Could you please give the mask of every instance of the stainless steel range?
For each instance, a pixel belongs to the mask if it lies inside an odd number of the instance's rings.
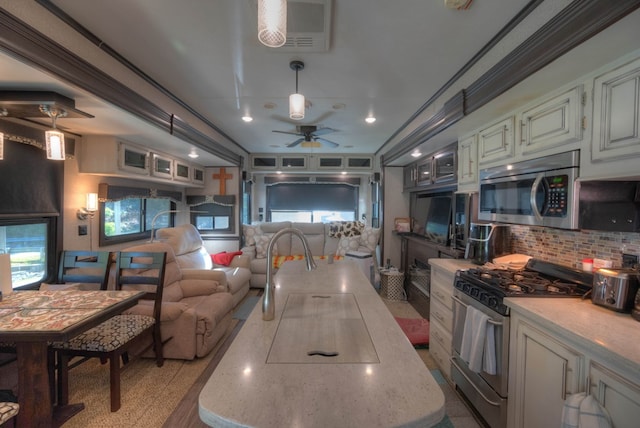
[[[491,428],[506,428],[507,415],[509,342],[509,309],[502,300],[506,297],[569,297],[578,298],[590,291],[593,279],[592,274],[536,259],[530,259],[524,269],[516,271],[483,266],[457,272],[454,286],[453,301],[453,338],[452,377],[457,389],[463,394]],[[492,353],[491,364],[484,366],[477,371],[471,370],[467,361],[460,356],[465,329],[467,313],[470,306],[488,317],[487,324],[493,331],[494,345],[490,350],[485,347],[484,354]]]

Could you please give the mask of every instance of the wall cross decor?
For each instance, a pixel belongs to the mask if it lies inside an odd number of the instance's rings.
[[[220,181],[219,186],[219,194],[222,195],[226,195],[226,180],[230,179],[234,176],[230,173],[226,173],[226,172],[225,168],[219,168],[219,173],[215,173],[211,176],[214,180],[218,180]]]

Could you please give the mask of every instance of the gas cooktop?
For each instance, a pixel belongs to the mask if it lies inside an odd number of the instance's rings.
[[[498,269],[491,266],[487,267],[481,266],[462,271],[458,271],[455,283],[455,288],[472,297],[481,303],[502,313],[507,312],[502,302],[503,297],[582,297],[592,288],[593,275],[579,270],[536,259],[530,259],[522,270]]]

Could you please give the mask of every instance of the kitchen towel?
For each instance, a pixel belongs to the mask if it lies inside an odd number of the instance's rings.
[[[486,332],[486,328],[489,317],[482,312],[470,306],[467,307],[460,352],[461,358],[469,365],[469,369],[479,373],[483,367],[483,358],[485,346]]]
[[[568,395],[563,405],[561,427],[564,428],[578,428],[579,424],[580,412],[580,404],[587,395],[584,392]]]
[[[594,397],[583,392],[567,396],[565,400],[562,412],[561,428],[612,428],[610,417],[606,410],[598,402]]]
[[[486,333],[484,350],[483,363],[483,371],[488,374],[495,375],[497,368],[496,355],[495,348],[496,350],[495,341],[495,329],[493,324],[486,322]]]

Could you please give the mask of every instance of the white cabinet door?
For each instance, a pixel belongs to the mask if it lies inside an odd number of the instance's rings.
[[[478,163],[477,136],[474,134],[460,140],[458,146],[458,191],[478,191]]]
[[[478,132],[478,155],[480,164],[484,164],[499,160],[510,159],[514,157],[515,153],[514,116],[510,116]]]
[[[432,319],[430,322],[429,342],[429,352],[436,362],[442,373],[447,380],[451,381],[451,362],[450,362],[452,342],[452,335],[437,321]]]
[[[578,392],[580,387],[580,376],[584,362],[584,358],[581,354],[546,334],[532,327],[524,321],[515,318],[515,333],[516,349],[515,361],[511,360],[510,364],[515,364],[515,370],[510,374],[509,387],[510,400],[514,400],[509,407],[513,410],[514,427],[534,428],[560,426],[563,405],[566,395]]]
[[[601,161],[640,156],[640,59],[634,61],[595,78],[594,83],[594,106],[592,148],[592,160]]]
[[[592,361],[589,368],[590,388],[590,393],[597,398],[600,404],[605,407],[612,420],[612,426],[616,428],[634,428],[639,426],[640,422],[640,386],[632,383],[626,379],[601,365]]]
[[[582,84],[574,88],[534,106],[522,112],[520,121],[521,125],[521,152],[523,156],[550,148],[561,146],[564,152],[569,149],[567,145],[582,140],[583,94]]]

